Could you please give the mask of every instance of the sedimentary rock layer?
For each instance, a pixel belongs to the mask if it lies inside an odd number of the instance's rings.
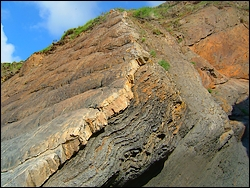
[[[18,75],[7,81],[2,86],[1,150],[2,158],[2,163],[1,168],[2,172],[1,183],[4,186],[39,186],[57,170],[64,162],[68,160],[86,145],[91,136],[105,127],[108,123],[108,119],[124,110],[128,107],[133,96],[131,89],[134,81],[134,75],[138,68],[143,65],[148,54],[132,41],[136,36],[132,29],[128,27],[122,14],[113,13],[108,21],[98,27],[99,32],[81,36],[76,41],[70,42],[63,46],[58,46],[54,52],[46,55],[40,54],[35,54],[28,59]],[[10,90],[7,88],[15,88],[14,92]],[[60,54],[70,54],[67,57]]]
[[[161,67],[157,66],[143,65],[135,74],[135,84],[133,88],[134,97],[131,101],[130,105],[121,113],[113,117],[108,120],[108,125],[104,128],[103,133],[99,134],[95,137],[91,138],[85,148],[79,152],[76,156],[67,163],[54,175],[43,186],[92,186],[115,185],[122,186],[128,181],[137,177],[145,171],[150,165],[159,160],[168,156],[176,146],[179,139],[177,134],[185,118],[186,105],[179,96],[174,84]]]
[[[248,101],[248,78],[249,56],[245,56],[247,49],[248,28],[236,18],[241,13],[233,8],[219,9],[211,5],[180,20],[179,35],[185,39],[182,44],[156,20],[151,20],[149,24],[143,20],[137,21],[125,12],[112,11],[107,17],[106,21],[94,27],[92,31],[83,32],[74,40],[66,39],[56,44],[46,53],[34,53],[25,63],[19,73],[3,83],[1,89],[1,186],[125,186],[129,185],[160,186],[249,186],[249,159],[246,151],[241,142],[245,129],[243,122],[239,122],[233,115],[237,114],[234,105]],[[139,181],[160,160],[162,164],[161,170],[157,176],[143,183]],[[165,60],[171,67],[167,71],[157,63]],[[229,43],[229,49],[224,52],[228,37],[232,37],[235,42]],[[141,42],[141,30],[147,38],[146,42]],[[220,94],[209,93],[207,89],[217,89]],[[231,48],[235,44],[243,43],[242,48]],[[148,51],[155,49],[157,56],[153,57]],[[162,31],[160,35],[156,35],[152,28]],[[235,62],[240,69],[231,71]],[[237,37],[237,32],[242,32],[242,37]],[[221,46],[215,42],[221,39]],[[233,60],[240,55],[240,61]],[[216,50],[217,56],[212,56]],[[238,113],[241,114],[239,105]],[[226,57],[220,60],[220,56]]]

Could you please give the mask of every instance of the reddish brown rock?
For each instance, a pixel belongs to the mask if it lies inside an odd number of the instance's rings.
[[[205,39],[194,45],[190,47],[194,52],[198,54],[209,62],[222,74],[230,78],[234,78],[249,79],[249,30],[242,24],[234,27],[218,33],[213,34]]]

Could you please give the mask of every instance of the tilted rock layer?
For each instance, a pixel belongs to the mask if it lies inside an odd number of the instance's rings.
[[[48,53],[34,53],[25,63],[19,73],[1,84],[1,186],[124,186],[128,185],[151,186],[249,186],[249,158],[241,140],[247,129],[246,125],[249,119],[231,119],[237,113],[242,114],[240,104],[248,100],[248,87],[249,65],[248,28],[233,16],[241,14],[234,8],[219,9],[213,6],[209,6],[181,20],[178,35],[184,37],[184,42],[180,43],[155,20],[150,22],[151,26],[160,30],[161,36],[155,35],[147,24],[130,17],[126,12],[121,13],[117,11],[111,12],[103,23],[94,27],[93,31],[82,33],[75,39],[64,44],[56,43]],[[161,160],[165,161],[160,173],[146,183],[139,182],[152,166]],[[167,72],[157,62],[163,59],[170,63],[170,68]],[[148,40],[142,44],[140,29],[145,29]],[[150,49],[156,49],[157,57],[150,56]],[[199,29],[194,36],[191,30],[197,30],[199,24]],[[214,89],[209,94],[208,89]]]

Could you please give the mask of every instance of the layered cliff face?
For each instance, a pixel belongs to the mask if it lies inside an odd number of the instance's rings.
[[[249,98],[249,41],[247,13],[232,6],[220,8],[213,6],[204,7],[178,20],[178,27],[169,32],[164,26],[168,24],[166,19],[156,19],[146,20],[133,18],[129,12],[115,11],[109,14],[104,22],[94,27],[92,31],[82,33],[76,39],[54,44],[52,49],[46,53],[34,53],[24,64],[20,72],[1,84],[1,186],[127,186],[131,185],[148,186],[249,186],[249,160],[243,139],[248,140],[249,113],[246,109]],[[163,169],[153,178],[148,175],[159,161],[161,165],[155,167]],[[162,60],[166,61],[171,65],[167,71],[157,63]],[[198,2],[180,2],[185,4]]]

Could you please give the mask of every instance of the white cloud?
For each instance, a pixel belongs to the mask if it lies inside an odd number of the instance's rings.
[[[1,62],[11,62],[15,61],[19,62],[20,60],[20,58],[16,56],[15,58],[13,55],[13,54],[15,50],[15,48],[13,44],[7,43],[7,41],[8,39],[3,30],[3,26],[1,22]]]
[[[55,37],[61,37],[64,31],[65,31],[71,28],[80,26],[84,24],[91,19],[93,19],[97,14],[97,9],[99,10],[97,6],[97,2],[93,1],[35,1],[34,3],[38,6],[39,10],[39,16],[43,19],[43,23],[39,23],[33,28],[40,27],[44,27],[48,29],[49,33]]]
[[[154,7],[166,2],[167,1],[147,1],[147,3],[149,6]]]

